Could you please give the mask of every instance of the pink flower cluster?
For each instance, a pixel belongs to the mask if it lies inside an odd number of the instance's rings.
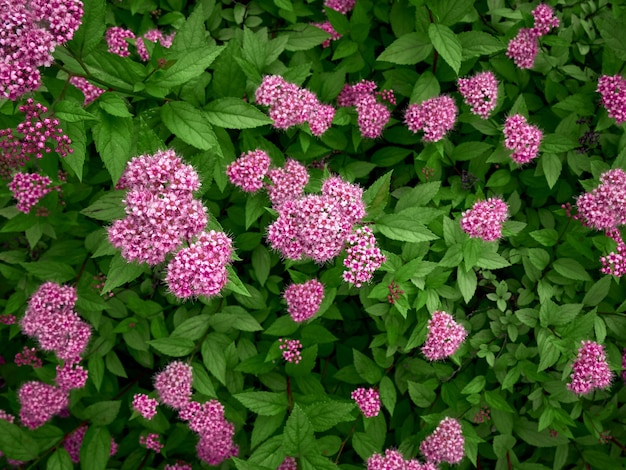
[[[155,376],[154,386],[158,393],[160,402],[177,410],[185,409],[188,405],[190,401],[192,393],[192,367],[180,361],[173,361],[167,365],[165,369]]]
[[[380,454],[373,454],[367,461],[367,470],[437,470],[437,467],[431,463],[420,463],[417,459],[405,460],[402,454],[397,450],[387,449],[384,456]]]
[[[26,345],[21,352],[18,352],[15,356],[14,361],[17,366],[31,366],[34,368],[42,368],[42,363],[41,359],[37,355],[37,349],[33,347],[34,348],[28,348]]]
[[[421,349],[425,357],[431,361],[435,361],[444,359],[455,353],[467,336],[467,332],[463,326],[457,323],[451,315],[442,311],[434,311],[428,323],[428,332],[426,340]]]
[[[303,346],[299,340],[291,339],[287,339],[279,338],[279,349],[282,351],[283,359],[288,362],[298,364],[302,358],[301,351]]]
[[[148,420],[150,420],[156,415],[158,402],[156,399],[149,398],[149,396],[145,394],[134,394],[132,404],[134,410],[141,414],[142,417]]]
[[[305,167],[298,162],[292,159],[287,159],[284,167],[271,169],[267,174],[270,182],[266,187],[270,201],[275,209],[280,210],[280,207],[285,201],[298,199],[303,195],[304,189],[309,180],[309,175]]]
[[[332,41],[336,41],[343,36],[337,32],[328,20],[320,23],[311,23],[312,25],[325,31],[330,34],[330,38],[326,39],[322,44],[322,48],[328,48]]]
[[[53,119],[47,116],[48,108],[38,103],[29,98],[24,105],[19,106],[19,110],[25,114],[25,119],[14,130],[10,128],[0,130],[0,176],[7,178],[17,169],[23,166],[32,158],[42,158],[44,153],[57,152],[61,157],[65,157],[68,153],[72,153],[71,140],[63,131],[57,119]],[[52,140],[52,145],[48,144]]]
[[[296,461],[293,457],[287,456],[283,461],[277,468],[276,470],[298,470]]]
[[[36,90],[41,85],[41,77],[38,67],[52,65],[52,53],[56,47],[71,39],[80,25],[84,7],[80,0],[30,0],[29,2],[19,1],[3,1],[0,22],[2,29],[0,36],[0,97],[15,100],[26,93]]]
[[[82,320],[74,310],[74,306],[77,299],[75,287],[63,286],[50,282],[46,282],[40,286],[30,299],[25,314],[20,323],[23,333],[37,340],[41,349],[45,351],[53,351],[59,359],[63,359],[71,364],[80,361],[80,356],[85,350],[91,335],[90,326]]]
[[[149,41],[155,43],[160,43],[164,48],[169,49],[171,46],[176,33],[175,31],[169,35],[164,35],[160,30],[156,29],[151,29],[144,34],[143,37],[137,37],[136,42],[136,46],[137,52],[140,57],[142,61],[146,62],[151,58],[145,44],[145,41]]]
[[[38,428],[44,424],[55,415],[58,414],[69,406],[69,396],[67,392],[58,387],[43,383],[44,382],[31,381],[23,384],[18,391],[18,399],[21,405],[20,412],[20,417],[22,424],[30,429],[34,429]]]
[[[9,184],[9,188],[13,194],[13,198],[17,200],[17,209],[24,213],[29,213],[32,207],[36,205],[43,197],[54,189],[61,189],[52,185],[52,181],[49,177],[34,173],[27,173],[17,172]]]
[[[119,27],[115,26],[109,28],[106,32],[105,37],[108,47],[109,52],[123,57],[130,56],[128,39],[135,39],[135,35],[132,31]]]
[[[502,225],[508,218],[508,206],[500,197],[493,197],[486,200],[476,202],[471,209],[463,212],[460,224],[462,229],[472,238],[480,238],[486,241],[494,241],[502,237]]]
[[[508,117],[505,122],[504,131],[505,140],[504,144],[506,148],[513,151],[511,155],[512,160],[519,165],[524,164],[529,162],[538,156],[539,147],[544,133],[537,127],[528,123],[525,117],[519,114],[515,114]]]
[[[435,431],[422,442],[420,446],[420,450],[428,462],[436,464],[443,462],[451,464],[455,464],[460,462],[464,455],[464,438],[460,423],[455,419],[447,417],[441,421]]]
[[[135,260],[153,265],[163,262],[168,254],[179,248],[183,241],[189,241],[203,230],[207,222],[206,210],[200,200],[195,200],[192,193],[200,188],[199,176],[192,167],[183,163],[173,150],[158,151],[155,155],[143,155],[132,159],[128,164],[117,186],[129,189],[125,199],[127,218],[115,221],[108,231],[109,239],[113,246],[121,249],[123,257],[130,262]]]
[[[139,441],[140,445],[144,445],[147,449],[152,450],[158,454],[164,446],[160,441],[160,437],[159,434],[153,433],[148,433],[150,434],[140,436]]]
[[[72,364],[67,362],[62,366],[57,365],[56,370],[57,371],[56,382],[60,389],[65,392],[68,392],[73,389],[79,389],[84,387],[88,378],[88,371],[78,364]]]
[[[539,4],[532,12],[534,19],[534,28],[520,28],[516,37],[510,40],[506,54],[509,58],[513,59],[516,65],[523,69],[529,69],[533,67],[538,52],[539,46],[538,39],[543,36],[549,33],[551,29],[559,27],[559,19],[554,14],[552,8],[544,4]]]
[[[169,464],[165,465],[164,470],[192,470],[192,466],[189,464],[182,462],[178,462],[174,464]]]
[[[263,181],[269,170],[271,161],[267,153],[258,149],[244,153],[235,161],[228,165],[226,172],[232,184],[238,186],[245,192],[255,192],[263,188]]]
[[[337,11],[345,15],[347,13],[353,9],[356,3],[356,0],[325,0],[324,5],[327,7]]]
[[[354,400],[361,411],[366,418],[378,416],[381,405],[379,392],[373,388],[367,388],[360,387],[352,392],[351,397]]]
[[[458,79],[458,89],[464,99],[466,104],[471,107],[471,112],[483,119],[487,119],[496,106],[498,94],[498,82],[494,75],[491,71],[485,71],[477,74],[470,78],[462,78]]]
[[[598,81],[597,92],[601,94],[601,102],[608,112],[608,116],[615,119],[617,124],[620,124],[626,121],[626,80],[619,75],[609,76],[603,74]]]
[[[312,279],[302,284],[292,284],[285,289],[284,293],[284,297],[287,303],[287,308],[288,312],[294,321],[299,323],[307,320],[314,316],[319,309],[324,296],[324,285],[316,279]]]
[[[72,76],[69,81],[73,85],[77,88],[83,93],[84,97],[84,106],[86,106],[98,98],[98,97],[107,90],[105,90],[94,85],[87,81],[84,77],[76,76]]]
[[[313,135],[318,136],[322,135],[330,126],[335,114],[335,109],[331,106],[320,103],[316,95],[310,91],[288,82],[278,75],[269,75],[264,77],[261,84],[255,93],[257,103],[270,107],[269,115],[274,121],[274,126],[279,129],[284,129],[307,122]]]
[[[405,115],[405,122],[410,131],[415,133],[423,129],[424,135],[423,140],[426,142],[436,142],[442,139],[446,133],[453,128],[458,114],[458,109],[453,98],[444,95],[428,99],[419,104],[411,104],[407,109]]]
[[[363,283],[369,282],[373,276],[373,273],[387,260],[380,250],[376,245],[376,238],[369,227],[365,226],[357,229],[346,238],[346,252],[347,256],[343,262],[345,269],[342,274],[344,281],[353,284],[357,287],[361,287]]]
[[[199,435],[200,439],[196,447],[197,453],[199,458],[210,465],[218,465],[225,460],[238,454],[238,446],[233,443],[234,429],[234,425],[226,420],[224,414],[224,407],[216,400],[212,400],[201,404],[194,401],[189,402],[187,406],[179,412],[180,419],[188,422],[190,429]]]
[[[577,357],[572,366],[573,371],[570,376],[571,382],[567,384],[567,388],[573,392],[580,395],[588,393],[597,389],[605,389],[610,386],[612,378],[612,373],[608,365],[606,356],[604,346],[592,341],[582,341]]]
[[[386,90],[380,92],[376,92],[377,85],[371,81],[363,80],[355,85],[350,85],[346,84],[337,99],[339,106],[346,107],[355,106],[357,111],[359,128],[363,137],[370,138],[376,138],[381,136],[384,127],[388,122],[391,116],[390,112],[386,105],[377,101],[377,96],[380,96],[382,100],[386,99],[395,104],[395,98],[392,91]]]
[[[83,425],[70,434],[63,442],[63,446],[70,456],[73,463],[80,463],[80,451],[86,433],[89,426]],[[109,456],[113,456],[117,451],[117,444],[112,437],[111,440]]]

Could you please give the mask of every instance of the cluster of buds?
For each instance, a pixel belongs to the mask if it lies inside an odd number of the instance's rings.
[[[554,14],[552,8],[544,4],[539,4],[532,12],[534,19],[534,24],[533,28],[523,28],[519,30],[517,36],[509,42],[506,55],[514,61],[517,66],[523,69],[529,69],[533,67],[539,48],[539,38],[549,33],[551,29],[559,27],[559,20]]]
[[[359,128],[362,136],[368,138],[376,138],[381,136],[384,127],[388,122],[391,116],[391,112],[383,102],[388,101],[395,105],[395,97],[392,90],[385,90],[376,92],[377,86],[373,81],[364,80],[354,85],[350,85],[346,84],[337,99],[339,106],[344,107],[355,106],[357,111]],[[377,101],[377,97],[379,97],[382,102]]]

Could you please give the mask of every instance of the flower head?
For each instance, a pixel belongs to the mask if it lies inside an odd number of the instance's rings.
[[[353,9],[356,2],[356,0],[325,0],[324,5],[327,7],[337,11],[345,15],[347,13]]]
[[[534,19],[534,25],[532,29],[533,33],[538,36],[542,36],[548,34],[550,30],[559,26],[559,19],[554,14],[553,8],[543,3],[537,6],[532,12]]]
[[[301,342],[299,340],[278,338],[280,344],[279,348],[282,352],[283,357],[285,361],[292,363],[298,364],[302,358],[301,354],[302,346]]]
[[[612,373],[607,362],[604,346],[592,341],[582,341],[578,353],[577,357],[572,366],[573,371],[570,377],[572,381],[566,385],[568,389],[579,395],[588,393],[597,389],[606,389],[611,385]]]
[[[63,442],[63,446],[70,456],[73,463],[80,463],[80,450],[86,433],[88,429],[88,425],[83,425],[67,436],[67,437]],[[117,452],[117,444],[111,437],[110,451],[109,455],[112,456]]]
[[[235,161],[228,165],[226,172],[231,182],[246,192],[254,192],[263,188],[263,181],[269,169],[270,163],[270,159],[267,153],[261,150],[254,150],[243,154]]]
[[[620,124],[626,121],[626,80],[619,75],[610,76],[606,75],[602,75],[598,81],[597,92],[601,94],[601,102],[608,112],[608,116],[615,119],[617,124]]]
[[[518,67],[524,69],[529,69],[533,67],[539,48],[537,36],[533,29],[525,28],[521,28],[515,38],[511,39],[509,42],[506,55],[513,60]]]
[[[156,375],[154,385],[158,393],[160,401],[164,404],[168,405],[177,410],[186,407],[190,400],[192,393],[192,367],[180,361],[173,361],[167,365],[163,371]]]
[[[346,238],[346,250],[347,256],[343,263],[346,269],[344,270],[342,275],[344,280],[358,287],[370,281],[375,271],[384,263],[386,259],[376,244],[376,239],[373,233],[369,227],[362,227],[357,229]]]
[[[324,285],[316,279],[312,279],[302,284],[292,284],[285,289],[284,296],[288,306],[287,311],[295,322],[303,322],[314,316],[318,311],[324,296]]]
[[[444,359],[455,353],[467,336],[467,332],[462,325],[458,324],[450,314],[442,311],[435,311],[428,323],[428,332],[426,340],[421,349],[426,358],[432,361]]]
[[[362,387],[352,391],[351,398],[354,400],[364,416],[368,418],[378,416],[381,404],[379,392],[373,388],[369,388],[367,389]]]
[[[472,238],[480,238],[486,241],[494,241],[502,237],[502,224],[508,219],[508,206],[500,197],[493,197],[486,200],[476,202],[471,209],[463,212],[460,224],[462,229]]]
[[[156,399],[149,398],[148,395],[142,394],[134,394],[132,404],[134,410],[138,412],[144,419],[150,420],[156,415],[158,402]]]
[[[27,427],[32,430],[38,428],[47,422],[55,415],[59,413],[69,405],[68,393],[57,387],[40,382],[34,381],[23,383],[18,392],[18,399],[21,405],[20,414],[21,422]]]
[[[441,421],[435,431],[422,442],[420,446],[420,450],[425,457],[427,461],[437,464],[443,462],[451,464],[455,464],[460,462],[464,455],[464,438],[460,423],[455,419],[448,417]]]
[[[487,119],[496,106],[497,102],[498,88],[498,82],[491,71],[485,71],[477,74],[470,78],[462,78],[458,79],[458,88],[466,103],[471,109],[472,113],[479,116],[483,119]]]
[[[164,446],[160,441],[160,435],[155,433],[148,433],[150,434],[140,436],[139,443],[147,448],[147,449],[152,450],[158,454]]]
[[[446,96],[440,96],[426,100],[420,104],[413,104],[408,107],[405,114],[405,122],[409,130],[414,133],[423,130],[424,134],[423,140],[426,142],[436,142],[442,139],[446,133],[452,129],[457,118],[458,110],[453,98]]]
[[[135,35],[132,31],[119,27],[115,26],[109,28],[106,32],[105,37],[108,47],[108,52],[118,55],[122,57],[126,57],[130,55],[128,39],[134,39]]]
[[[72,76],[69,81],[73,85],[77,88],[83,93],[84,97],[84,106],[86,106],[98,98],[98,97],[107,90],[105,90],[92,84],[82,77],[76,76]]]
[[[17,209],[24,213],[29,213],[32,208],[47,194],[53,190],[51,178],[35,173],[25,173],[19,172],[14,175],[13,179],[9,184],[9,188],[12,192],[14,197],[17,201]]]
[[[88,371],[78,364],[65,363],[63,366],[56,366],[57,373],[56,382],[60,389],[65,392],[68,392],[73,389],[79,389],[84,387],[88,378]]]
[[[167,49],[171,47],[174,38],[176,33],[175,32],[170,35],[164,35],[160,30],[156,29],[151,29],[144,34],[143,37],[138,37],[136,41],[136,46],[137,52],[140,57],[142,61],[146,62],[151,58],[145,44],[145,41],[149,41],[155,43],[160,43],[163,47]]]
[[[402,454],[397,450],[391,449],[387,449],[384,456],[380,454],[373,454],[367,461],[367,470],[437,470],[437,467],[431,463],[420,463],[417,459],[405,460]]]
[[[330,46],[331,41],[335,41],[341,38],[343,36],[339,32],[338,34],[328,19],[327,21],[320,23],[312,23],[312,25],[325,31],[330,34],[330,37],[323,42],[322,45],[323,48],[326,48]]]
[[[512,160],[519,165],[524,164],[529,162],[538,156],[539,147],[543,136],[542,131],[537,127],[528,123],[525,117],[519,114],[515,114],[508,117],[505,122],[504,131],[505,140],[504,144],[506,148],[513,151],[511,155]]]

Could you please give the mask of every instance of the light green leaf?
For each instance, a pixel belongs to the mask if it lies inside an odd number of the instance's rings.
[[[81,470],[105,470],[110,456],[111,438],[109,431],[107,427],[99,426],[90,426],[85,434],[82,445],[80,449],[80,462]]]
[[[173,357],[182,357],[191,353],[195,347],[195,342],[187,338],[175,337],[171,337],[167,338],[161,338],[149,341],[147,343],[160,353]]]
[[[552,266],[555,271],[565,277],[569,279],[577,280],[582,281],[586,281],[591,280],[591,277],[580,263],[574,259],[570,258],[559,258],[554,261]]]
[[[404,65],[413,65],[424,60],[429,56],[433,49],[431,42],[426,34],[419,32],[412,32],[402,36],[389,45],[377,58],[378,61],[382,61]]]
[[[247,392],[236,394],[233,396],[248,409],[259,415],[268,416],[272,416],[283,413],[287,410],[288,404],[286,393],[262,392]]]
[[[130,160],[132,148],[132,120],[129,118],[123,118],[111,116],[106,113],[100,111],[97,114],[101,120],[92,127],[95,146],[103,162],[109,173],[114,184],[116,184],[124,170],[127,162]]]
[[[376,227],[382,234],[391,239],[400,241],[417,242],[429,241],[438,239],[438,237],[418,221],[401,213],[399,214],[392,214],[386,215],[378,219],[376,223]]]
[[[206,68],[210,66],[223,50],[225,46],[212,46],[210,47],[202,46],[198,48],[186,51],[176,63],[166,70],[159,70],[147,83],[163,88],[170,88],[181,85],[202,74]]]
[[[435,49],[454,71],[457,75],[460,69],[462,57],[462,48],[461,44],[453,31],[446,26],[439,24],[432,23],[429,25],[428,34],[430,39]]]
[[[103,38],[106,28],[105,18],[106,14],[106,4],[105,0],[91,0],[87,2],[83,2],[83,14],[81,20],[79,29],[74,34],[72,39],[69,43],[70,49],[74,51],[80,56],[84,56],[90,53]]]
[[[309,418],[313,427],[315,432],[321,432],[329,430],[340,422],[351,421],[354,419],[351,412],[354,408],[354,403],[345,403],[334,401],[326,401],[312,404],[304,408],[305,413]]]
[[[298,23],[290,27],[288,33],[285,33],[288,38],[285,48],[288,51],[303,51],[311,49],[316,46],[321,44],[330,37],[330,34],[323,30],[314,26],[307,24]]]
[[[108,292],[115,288],[123,285],[136,279],[144,273],[147,268],[134,263],[129,263],[122,257],[120,253],[116,253],[111,262],[102,293]]]
[[[268,124],[272,124],[272,120],[254,106],[243,101],[237,98],[228,97],[212,101],[205,108],[207,118],[211,124],[228,129],[245,129],[258,127]]]
[[[161,117],[164,123],[169,130],[186,143],[202,150],[209,150],[219,145],[215,134],[205,112],[196,108],[187,102],[170,101],[161,107]]]
[[[499,52],[505,49],[506,45],[500,39],[485,32],[477,31],[460,32],[457,36],[462,46],[462,60],[464,60],[483,55],[491,55]]]
[[[289,455],[297,457],[313,453],[316,448],[314,436],[314,429],[308,417],[299,405],[295,404],[290,416],[287,420],[283,436],[283,445],[285,452]]]

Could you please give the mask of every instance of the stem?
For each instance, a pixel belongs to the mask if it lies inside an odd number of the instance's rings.
[[[338,464],[339,459],[348,440],[354,432],[356,427],[357,422],[355,421],[351,429],[344,440],[343,441],[338,452],[337,456],[335,460],[335,464]]]
[[[433,75],[436,75],[437,65],[439,54],[436,49],[434,52],[433,67]],[[430,22],[430,23],[434,23],[434,19],[431,10],[427,8],[429,16]]]
[[[290,411],[292,410],[293,406],[293,397],[291,388],[291,384],[290,377],[286,375],[286,387],[288,402],[288,407]]]

